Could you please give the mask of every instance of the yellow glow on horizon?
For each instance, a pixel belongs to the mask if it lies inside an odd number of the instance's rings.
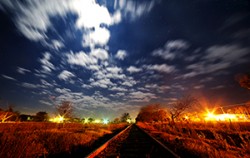
[[[246,116],[247,115],[241,114],[227,114],[229,113],[221,114],[214,114],[214,112],[212,112],[208,111],[205,117],[205,120],[208,121],[229,121],[238,122],[242,121],[246,122],[244,121],[249,121]]]
[[[57,123],[62,123],[65,119],[63,116],[59,115],[53,118],[49,119],[49,121]]]
[[[101,123],[101,120],[99,119],[97,119],[92,122],[94,123]]]

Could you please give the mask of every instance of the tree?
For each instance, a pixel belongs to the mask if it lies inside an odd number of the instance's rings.
[[[120,121],[120,119],[119,118],[115,118],[113,121],[113,123],[119,123]]]
[[[12,112],[0,111],[0,120],[2,123],[6,121],[12,117],[13,115],[13,113]]]
[[[175,102],[172,105],[171,103],[171,107],[169,111],[172,122],[175,123],[175,120],[179,118],[182,113],[187,109],[192,107],[196,105],[198,106],[199,105],[198,100],[193,97],[189,96],[184,96],[186,97],[183,97],[179,99]]]
[[[91,123],[95,120],[94,119],[90,117],[89,119],[88,117],[88,122]]]
[[[73,116],[73,106],[71,102],[69,101],[62,101],[61,104],[57,105],[56,108],[58,113],[65,118],[72,118]]]
[[[236,80],[237,80],[241,87],[246,88],[250,90],[250,74],[240,74],[236,76]]]
[[[41,122],[46,121],[48,120],[48,116],[47,112],[39,111],[41,112],[37,112],[35,117],[35,121]]]
[[[128,113],[123,113],[120,120],[122,121],[120,122],[127,122],[127,120],[131,119],[130,114]]]
[[[159,104],[151,104],[141,108],[139,114],[137,116],[136,121],[139,122],[137,121],[146,122],[151,122],[166,121],[167,119],[167,112],[163,109],[161,108]]]
[[[5,110],[0,110],[0,122],[11,121],[17,121],[19,116],[19,112],[15,111],[14,113],[14,111],[12,107],[13,106],[8,106],[8,109],[4,111]]]

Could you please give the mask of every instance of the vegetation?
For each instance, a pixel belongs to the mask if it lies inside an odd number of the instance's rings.
[[[126,121],[131,120],[130,114],[129,113],[125,113],[123,114],[122,115],[120,121],[123,122],[128,122]]]
[[[159,122],[166,121],[167,117],[167,114],[159,104],[151,104],[153,105],[148,105],[144,107],[141,108],[139,113],[136,119],[137,123],[138,121],[145,122]]]
[[[185,97],[179,99],[175,102],[170,105],[171,107],[169,111],[170,116],[173,124],[174,122],[175,124],[175,120],[179,118],[183,112],[189,108],[191,108],[199,104],[197,100],[193,97],[189,96],[185,96]]]
[[[152,135],[158,139],[182,157],[214,157],[218,158],[223,157],[250,157],[250,123],[215,123],[208,123],[182,122],[178,122],[173,126],[171,126],[167,123],[145,123],[139,122],[138,125],[142,128],[146,130]]]
[[[250,108],[249,104],[234,107],[223,110],[219,108],[216,109],[225,112],[227,112],[217,116],[237,116],[233,114],[237,114],[243,121],[233,122],[231,118],[223,121],[215,120],[210,121],[205,119],[204,114],[199,111],[195,111],[193,107],[201,107],[197,99],[190,96],[179,99],[175,102],[168,105],[168,108],[163,109],[159,104],[153,104],[142,107],[136,119],[137,124],[166,145],[182,157],[250,157],[250,131],[249,112]],[[209,115],[214,116],[213,113],[208,112]]]
[[[79,156],[83,157],[94,148],[92,146],[99,140],[107,135],[111,135],[115,131],[125,128],[126,124],[111,124],[107,125],[97,124],[91,124],[69,123],[64,124],[35,122],[30,122],[26,123],[0,123],[0,158],[21,157],[75,157]]]
[[[65,117],[63,118],[69,119],[73,117],[73,106],[71,102],[69,101],[63,101],[58,105],[57,104],[56,109],[59,115]]]

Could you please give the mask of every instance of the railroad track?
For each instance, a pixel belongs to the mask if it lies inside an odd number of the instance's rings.
[[[143,158],[149,158],[153,157],[158,158],[168,158],[168,157],[172,158],[180,157],[177,155],[172,151],[157,140],[149,135],[149,134],[137,126],[138,125],[133,124],[122,131],[108,141],[100,147],[88,155],[87,158],[104,158],[108,157],[113,158],[128,158],[132,157]]]

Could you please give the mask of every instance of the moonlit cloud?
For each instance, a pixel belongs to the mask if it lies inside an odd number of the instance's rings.
[[[91,31],[88,32],[83,35],[83,40],[84,38],[83,45],[83,46],[87,46],[88,48],[88,46],[93,47],[96,45],[104,46],[105,45],[108,43],[110,37],[110,33],[108,29],[104,28],[95,28],[95,30]]]
[[[21,74],[26,74],[26,72],[32,72],[29,70],[21,67],[17,67],[17,72]]]
[[[72,73],[66,70],[63,70],[58,76],[59,79],[67,81],[69,79],[73,77],[74,77],[76,76]]]
[[[107,51],[103,49],[95,49],[91,51],[90,56],[92,56],[96,58],[102,60],[104,60],[108,59],[109,56]]]
[[[159,56],[166,60],[172,60],[177,57],[176,56],[180,55],[181,52],[189,47],[189,45],[186,41],[180,40],[176,40],[172,41],[169,41],[165,44],[164,48],[160,48],[153,51],[152,54],[154,56]]]
[[[42,71],[42,72],[47,73],[49,73],[56,68],[55,67],[50,61],[51,57],[51,54],[49,52],[45,52],[43,55],[43,57],[44,58],[40,59],[39,60],[42,65],[41,66],[43,70]]]
[[[157,64],[155,65],[149,65],[145,66],[148,70],[152,70],[165,73],[170,73],[174,71],[175,71],[175,67],[174,66],[166,65],[168,64],[163,64],[159,65]]]
[[[215,45],[217,46],[212,46],[206,49],[205,54],[198,62],[189,65],[185,68],[192,71],[186,73],[181,76],[178,77],[183,78],[189,78],[197,76],[197,75],[214,73],[222,70],[226,70],[231,67],[242,63],[247,62],[248,61],[244,58],[248,53],[250,49],[245,47],[241,47],[237,45],[221,45],[223,46]]]
[[[118,50],[115,56],[117,59],[124,60],[124,59],[127,55],[127,52],[124,50]]]
[[[142,71],[142,70],[143,69],[139,68],[133,66],[131,66],[127,68],[127,71],[130,73],[136,73]]]
[[[97,64],[97,59],[93,57],[86,54],[85,52],[81,51],[82,52],[75,53],[75,54],[71,52],[68,55],[67,53],[68,61],[67,59],[68,63],[77,65],[84,66],[92,64]]]
[[[1,76],[6,79],[14,81],[16,81],[16,79],[12,77],[5,75],[2,74]]]

